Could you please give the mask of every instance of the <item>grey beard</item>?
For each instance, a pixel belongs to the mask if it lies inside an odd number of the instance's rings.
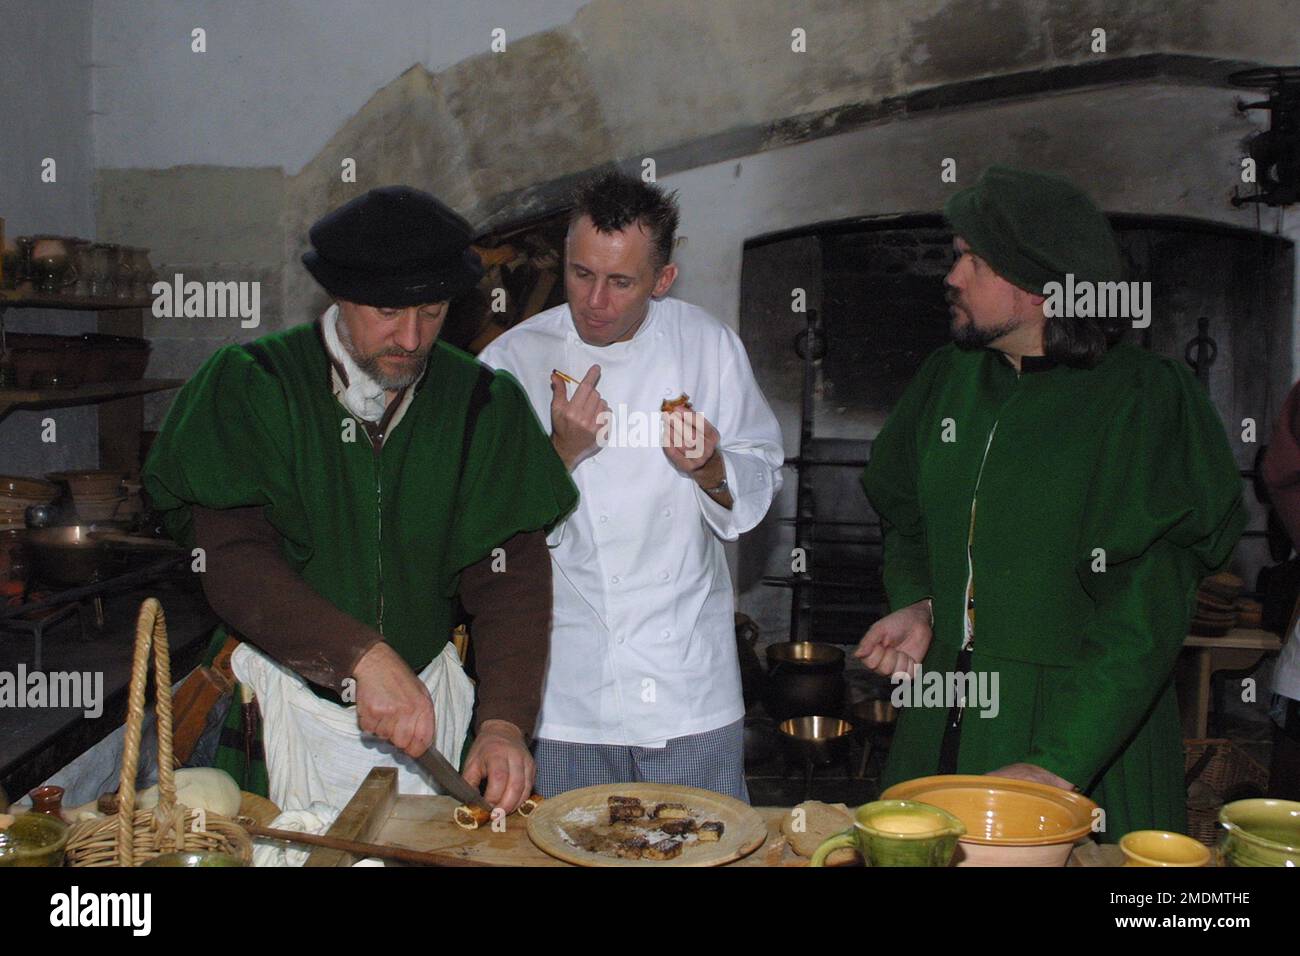
[[[364,356],[359,353],[351,339],[346,322],[338,321],[335,325],[339,340],[359,369],[377,384],[386,390],[399,390],[407,387],[420,379],[427,363],[427,353],[422,361],[408,373],[400,374],[388,374],[379,363],[379,358],[386,354],[408,354],[399,351],[382,352],[369,356]]]

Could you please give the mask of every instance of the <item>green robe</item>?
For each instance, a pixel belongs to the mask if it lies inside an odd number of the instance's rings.
[[[1182,365],[1132,346],[1116,345],[1093,370],[1054,366],[1020,374],[998,353],[948,345],[926,359],[877,438],[862,483],[884,526],[884,581],[892,609],[933,597],[934,639],[922,665],[925,671],[952,671],[962,642],[972,497],[980,477],[971,551],[975,613],[972,670],[998,673],[1000,711],[990,718],[968,708],[961,725],[958,773],[983,773],[1017,762],[1035,763],[1077,785],[1106,810],[1104,841],[1138,828],[1186,829],[1180,718],[1172,684],[1173,667],[1187,633],[1198,582],[1228,561],[1246,522],[1241,480],[1221,424],[1202,388]],[[934,706],[902,708],[883,784],[934,774],[948,710]]]
[[[464,352],[439,341],[430,352],[428,369],[401,419],[376,451],[363,428],[331,393],[329,359],[315,325],[303,325],[259,339],[249,347],[227,346],[214,354],[178,394],[146,463],[142,480],[170,535],[189,546],[193,544],[191,505],[220,509],[261,505],[282,540],[281,554],[317,592],[364,624],[375,628],[417,673],[440,653],[450,637],[460,570],[489,556],[493,549],[517,533],[549,528],[575,505],[578,494],[518,382],[508,373],[491,371]],[[479,383],[482,406],[467,444],[465,429],[471,397]],[[338,697],[313,686],[321,696]]]

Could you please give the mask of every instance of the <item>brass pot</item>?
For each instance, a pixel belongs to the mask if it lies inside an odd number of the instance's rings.
[[[779,728],[787,753],[801,761],[805,761],[815,766],[831,766],[843,762],[847,757],[853,726],[850,722],[837,717],[813,716],[803,716],[782,721]]]

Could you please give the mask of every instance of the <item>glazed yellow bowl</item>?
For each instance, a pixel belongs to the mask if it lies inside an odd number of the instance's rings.
[[[1083,795],[1028,781],[981,775],[939,775],[902,782],[886,790],[880,799],[919,801],[946,810],[962,822],[967,832],[960,840],[954,864],[958,866],[1002,866],[1039,867],[1064,866],[1075,843],[1091,831],[1097,805]]]
[[[1121,838],[1119,845],[1125,857],[1125,867],[1201,867],[1210,865],[1211,851],[1207,846],[1188,836],[1168,831],[1142,830],[1128,833]]]

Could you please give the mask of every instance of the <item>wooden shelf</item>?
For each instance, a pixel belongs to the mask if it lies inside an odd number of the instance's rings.
[[[1191,658],[1192,668],[1179,689],[1179,703],[1184,729],[1184,736],[1190,739],[1202,739],[1208,736],[1208,719],[1212,701],[1212,678],[1215,671],[1226,670],[1244,671],[1255,668],[1266,654],[1278,652],[1282,645],[1282,637],[1273,632],[1255,628],[1234,628],[1226,634],[1218,636],[1188,635],[1183,646]]]
[[[66,294],[47,294],[38,292],[28,284],[15,289],[0,289],[0,311],[9,308],[44,308],[89,311],[106,311],[122,309],[151,309],[153,304],[153,298],[131,299],[122,299],[114,297],[89,297]]]
[[[1276,632],[1255,628],[1233,628],[1227,634],[1215,636],[1189,634],[1184,643],[1185,647],[1204,647],[1230,649],[1256,650],[1268,652],[1279,651],[1282,645],[1282,639]]]
[[[0,418],[16,407],[38,408],[89,404],[177,388],[184,384],[184,379],[143,379],[134,381],[90,384],[68,389],[0,389]]]

